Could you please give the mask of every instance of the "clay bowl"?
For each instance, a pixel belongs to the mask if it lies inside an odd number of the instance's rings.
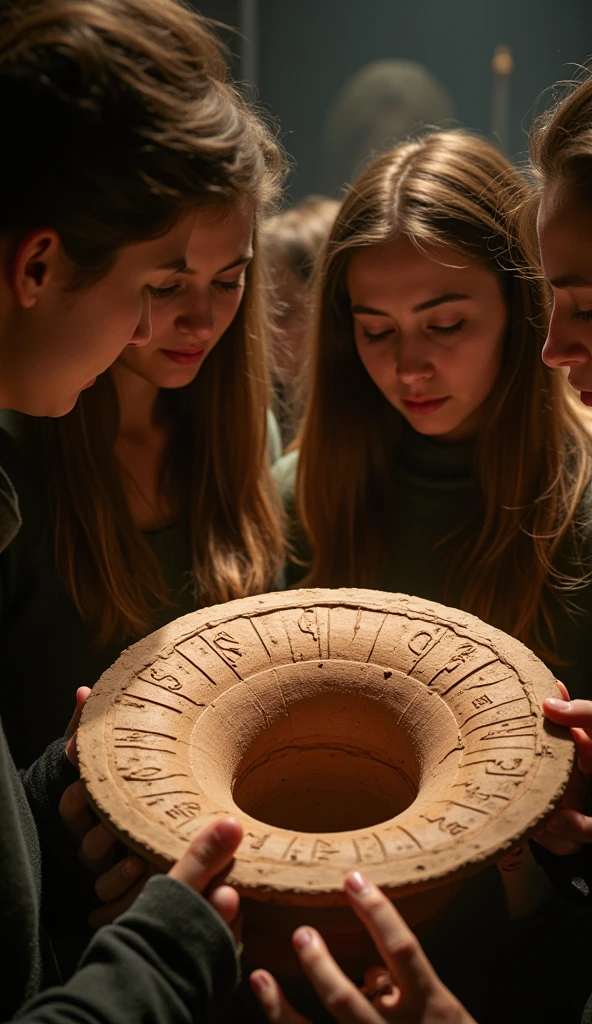
[[[291,591],[234,601],[182,617],[128,649],[97,683],[86,703],[78,738],[81,775],[97,813],[126,844],[165,869],[181,855],[198,828],[227,812],[240,819],[246,832],[229,877],[243,898],[246,949],[252,962],[286,974],[293,966],[289,937],[295,925],[306,922],[322,928],[336,957],[353,976],[376,958],[342,893],[344,874],[361,868],[394,899],[413,927],[438,914],[462,877],[485,867],[539,827],[561,798],[573,764],[574,748],[568,734],[546,723],[541,710],[542,698],[559,693],[553,675],[524,645],[466,613],[405,595],[344,589]]]

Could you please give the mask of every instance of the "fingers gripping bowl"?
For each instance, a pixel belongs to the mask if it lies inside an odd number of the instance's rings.
[[[96,811],[128,845],[163,867],[178,859],[194,832],[217,816],[230,813],[242,822],[245,834],[229,877],[242,896],[259,903],[318,908],[344,905],[343,876],[360,868],[397,901],[434,889],[486,866],[538,827],[561,799],[575,756],[569,735],[544,721],[541,700],[559,693],[553,675],[524,645],[466,613],[408,596],[371,591],[311,589],[253,597],[202,610],[179,619],[131,647],[100,679],[86,702],[78,742],[81,775]]]

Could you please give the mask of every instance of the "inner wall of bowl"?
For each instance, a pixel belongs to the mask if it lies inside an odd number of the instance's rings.
[[[191,739],[191,762],[207,792],[226,807],[231,804],[254,820],[282,829],[304,832],[334,833],[367,828],[392,819],[410,807],[418,796],[437,785],[443,770],[438,760],[457,742],[458,726],[448,706],[422,684],[403,674],[364,663],[331,661],[291,664],[265,672],[227,690],[200,716]]]

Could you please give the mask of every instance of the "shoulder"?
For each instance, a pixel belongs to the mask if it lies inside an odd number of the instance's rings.
[[[299,454],[299,450],[291,450],[284,455],[274,464],[272,472],[282,500],[284,504],[292,502],[294,497]]]
[[[27,465],[30,469],[30,462],[39,459],[39,448],[40,424],[37,419],[17,413],[4,410],[0,410],[0,465],[12,478],[16,473],[17,479],[22,466]],[[18,489],[18,478],[15,482]]]

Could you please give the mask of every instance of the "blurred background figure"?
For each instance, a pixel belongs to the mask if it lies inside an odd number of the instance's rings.
[[[275,414],[280,426],[284,448],[292,441],[296,432],[304,400],[304,387],[309,351],[307,341],[311,315],[315,264],[328,236],[340,206],[339,202],[320,195],[310,195],[294,206],[269,218],[263,226],[262,241],[269,265],[275,303],[274,326],[271,339],[272,368],[275,396]]]
[[[348,79],[339,91],[329,109],[325,125],[323,155],[325,176],[331,193],[355,179],[368,161],[398,143],[428,127],[444,127],[455,118],[455,108],[449,92],[425,66],[412,60],[376,60],[363,67]]]
[[[592,51],[592,4],[585,0],[499,0],[414,0],[413,4],[383,0],[190,0],[201,12],[234,28],[224,36],[233,54],[233,74],[279,123],[282,141],[291,158],[290,196],[295,202],[312,193],[333,196],[361,170],[360,162],[416,132],[420,123],[466,128],[486,136],[513,161],[521,161],[526,149],[526,136],[533,117],[551,98],[537,99],[557,80],[571,78],[576,66],[585,62]],[[363,123],[366,116],[373,124],[365,136]]]

